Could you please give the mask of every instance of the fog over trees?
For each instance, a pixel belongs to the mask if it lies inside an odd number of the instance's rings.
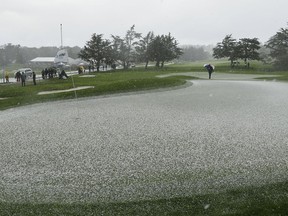
[[[212,59],[212,50],[213,46],[211,45],[184,45],[179,47],[183,48],[182,49],[183,53],[179,58],[179,60],[184,61],[191,61],[189,62],[204,60]]]
[[[19,45],[14,45],[9,43],[0,47],[0,65],[7,65],[15,63],[20,64],[25,64],[29,62],[31,60],[37,57],[55,57],[56,53],[59,51],[59,47],[44,47],[36,48],[22,47]],[[64,47],[68,52],[70,57],[73,58],[78,58],[78,55],[81,49],[81,48],[76,46],[74,47]]]

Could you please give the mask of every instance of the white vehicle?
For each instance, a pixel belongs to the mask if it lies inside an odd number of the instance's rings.
[[[25,73],[27,78],[30,77],[32,77],[32,74],[33,72],[31,68],[20,68],[22,69],[18,69],[14,74],[15,76],[17,72],[20,72],[22,74],[23,71]]]

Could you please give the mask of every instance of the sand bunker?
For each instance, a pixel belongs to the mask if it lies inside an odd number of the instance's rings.
[[[94,86],[83,86],[79,87],[70,89],[62,90],[47,91],[39,92],[38,95],[42,95],[51,94],[59,93],[68,92],[80,90],[92,88],[94,88]]]

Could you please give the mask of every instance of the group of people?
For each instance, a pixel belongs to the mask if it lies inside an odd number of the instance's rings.
[[[53,67],[51,67],[43,69],[41,75],[42,73],[42,79],[46,79],[49,78],[49,79],[54,77],[57,76],[57,69]]]
[[[19,82],[21,81],[21,85],[24,86],[26,85],[27,74],[26,76],[25,72],[22,72],[18,71],[15,75],[16,81]],[[33,70],[32,74],[33,82],[34,85],[36,85],[36,74]]]
[[[57,72],[56,68],[55,71],[50,69],[49,69],[45,68],[47,69],[42,70],[42,77],[43,79],[52,78],[56,76],[57,76]],[[26,85],[27,75],[23,72],[18,71],[17,73],[16,71],[15,78],[17,82],[19,82],[21,81],[22,86],[24,86]],[[68,76],[65,71],[65,70],[60,71],[62,72],[58,72],[58,75],[59,79],[68,78]],[[36,74],[33,70],[32,74],[33,84],[36,85]],[[6,82],[9,82],[9,75],[5,76]]]
[[[50,79],[58,76],[60,78],[58,79],[68,78],[68,76],[63,68],[60,72],[60,70],[55,68],[56,67],[49,67],[51,68],[46,68],[42,70],[42,79],[46,79],[48,78]]]

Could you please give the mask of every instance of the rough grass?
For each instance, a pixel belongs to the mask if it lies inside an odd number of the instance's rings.
[[[155,89],[158,88],[164,88],[181,85],[185,83],[184,78],[176,77],[159,78],[156,76],[164,72],[154,72],[122,71],[124,72],[99,73],[95,73],[95,77],[84,77],[76,75],[65,80],[60,80],[56,78],[38,81],[35,87],[31,81],[26,82],[26,86],[22,88],[21,83],[3,84],[0,85],[0,98],[6,98],[1,100],[0,110],[18,106],[44,102],[58,100],[70,99],[75,98],[75,92],[67,92],[44,95],[38,95],[38,92],[70,89],[74,87],[89,86],[93,86],[93,88],[77,91],[77,97],[82,97],[97,96],[101,95],[135,91]]]
[[[125,216],[144,215],[155,215],[159,216],[164,215],[173,215],[177,216],[182,215],[265,215],[287,215],[288,207],[288,182],[277,183],[258,187],[251,187],[237,188],[224,192],[212,194],[197,195],[189,197],[182,197],[169,199],[153,200],[138,201],[118,203],[71,203],[67,204],[59,203],[48,203],[44,204],[28,203],[10,203],[0,202],[0,215],[55,215],[75,215],[79,216],[96,215],[121,215]]]

